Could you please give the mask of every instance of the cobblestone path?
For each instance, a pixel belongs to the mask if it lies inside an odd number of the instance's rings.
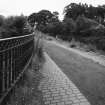
[[[90,105],[90,103],[88,101],[75,85],[60,69],[51,59],[45,52],[45,54],[46,62],[44,66],[42,71],[41,71],[44,77],[41,81],[39,86],[39,90],[41,90],[43,94],[43,100],[45,104],[46,105]]]

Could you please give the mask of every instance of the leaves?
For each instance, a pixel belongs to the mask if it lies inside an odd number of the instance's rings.
[[[26,34],[30,33],[29,32],[29,31],[26,32],[24,28],[26,27],[26,17],[24,16],[11,16],[6,18],[0,17],[0,32],[1,38],[6,38],[10,37],[19,36]]]

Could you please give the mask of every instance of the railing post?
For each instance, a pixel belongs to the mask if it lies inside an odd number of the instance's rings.
[[[2,61],[3,59],[2,64],[3,62],[2,66],[3,64],[2,73],[3,76],[2,81],[2,92],[6,91],[5,90],[5,67],[6,69],[5,60],[5,53],[3,53],[3,57]]]
[[[2,81],[3,83],[2,79],[3,80],[2,76],[3,78],[2,73],[2,53],[0,53],[0,98],[2,94]]]
[[[10,56],[11,54],[10,59],[10,71],[11,77],[10,75],[11,79],[10,77],[10,85],[11,83],[10,87],[12,84],[13,79],[12,81],[13,77],[13,57],[12,59],[13,55],[13,52],[11,48],[10,52],[11,50],[11,52]]]

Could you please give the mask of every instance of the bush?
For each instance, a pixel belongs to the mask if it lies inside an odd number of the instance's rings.
[[[96,45],[97,49],[105,51],[105,37],[104,39],[100,38],[99,40],[98,38]]]
[[[77,39],[79,37],[86,37],[90,36],[91,31],[95,29],[99,24],[95,21],[85,17],[81,16],[79,16],[76,21],[77,28],[76,32],[77,30],[77,36],[76,34]]]

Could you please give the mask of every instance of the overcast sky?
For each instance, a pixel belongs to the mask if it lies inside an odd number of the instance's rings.
[[[73,2],[77,3],[82,2],[80,3],[85,3],[95,5],[93,6],[105,4],[105,0],[0,0],[0,14],[5,16],[14,15],[19,15],[23,13],[25,15],[29,15],[34,12],[37,12],[43,9],[46,9],[52,11],[58,11],[60,14],[60,18],[62,15],[62,13],[65,6]]]

